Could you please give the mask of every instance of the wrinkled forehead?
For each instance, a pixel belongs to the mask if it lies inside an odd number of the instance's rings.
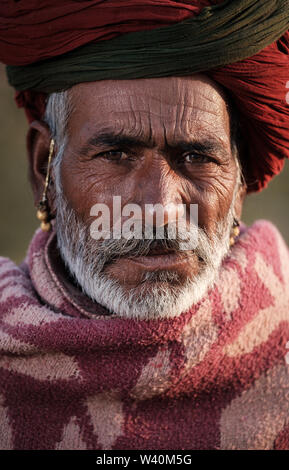
[[[77,130],[78,138],[82,141],[82,136],[99,131],[117,130],[121,129],[127,132],[159,133],[161,129],[165,129],[167,136],[173,138],[178,133],[192,133],[196,132],[229,134],[229,115],[226,97],[222,89],[206,75],[200,74],[194,76],[182,77],[169,77],[149,79],[125,80],[109,80],[79,84],[70,89],[70,99],[74,110],[69,121],[69,128],[72,133]]]

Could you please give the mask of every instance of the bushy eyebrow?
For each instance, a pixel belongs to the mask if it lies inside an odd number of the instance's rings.
[[[106,132],[104,133],[99,133],[89,139],[87,143],[80,150],[80,154],[86,154],[97,147],[102,146],[114,147],[118,146],[126,148],[139,147],[147,147],[154,148],[154,142],[150,142],[137,136],[131,136],[127,134],[121,133]]]
[[[99,133],[91,137],[88,141],[79,151],[80,154],[85,155],[99,147],[103,146],[107,147],[116,148],[116,147],[125,149],[136,148],[153,148],[156,144],[150,139],[145,139],[140,136],[134,136],[123,133],[105,132],[103,133]],[[202,154],[226,156],[228,157],[228,152],[224,144],[220,141],[213,137],[205,137],[190,139],[188,135],[188,139],[176,139],[176,141],[169,144],[167,142],[163,151],[171,151],[169,150],[185,152],[197,152]]]
[[[225,146],[218,141],[219,140],[204,138],[196,139],[187,141],[183,140],[176,141],[174,144],[170,144],[168,147],[175,150],[181,150],[183,153],[188,152],[194,152],[206,155],[213,155],[213,154],[222,156],[228,156],[228,152]]]

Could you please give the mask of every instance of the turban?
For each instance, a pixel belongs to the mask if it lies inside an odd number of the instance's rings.
[[[27,0],[23,1],[2,0],[0,4],[0,60],[6,64],[9,83],[16,88],[16,100],[19,106],[23,106],[30,121],[43,118],[47,94],[64,90],[80,82],[108,79],[129,79],[184,75],[204,72],[227,91],[239,112],[241,133],[247,144],[246,155],[242,155],[242,165],[249,192],[261,190],[284,167],[284,159],[289,156],[289,0],[171,0],[62,0]]]

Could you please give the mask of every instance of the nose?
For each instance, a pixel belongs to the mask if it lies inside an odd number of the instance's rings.
[[[158,157],[154,161],[146,171],[139,175],[138,188],[139,186],[139,203],[142,209],[142,217],[146,224],[152,225],[156,227],[164,226],[172,223],[176,223],[180,218],[184,216],[184,208],[180,191],[178,177],[169,164],[164,158]]]
[[[184,209],[181,203],[178,204],[174,202],[170,202],[166,204],[158,203],[145,203],[145,215],[146,223],[159,227],[171,224],[176,222],[183,217],[184,213]]]

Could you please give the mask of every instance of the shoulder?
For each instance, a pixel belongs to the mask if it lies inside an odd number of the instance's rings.
[[[283,236],[278,228],[269,220],[259,219],[254,222],[251,226],[246,226],[241,223],[240,241],[242,240],[249,244],[257,250],[262,249],[260,250],[268,249],[271,253],[272,249],[276,254],[276,250],[282,249],[289,257],[289,251],[288,246]]]
[[[16,270],[19,269],[17,265],[10,259],[6,257],[1,257],[0,255],[0,279],[3,279],[8,272],[12,270]]]
[[[14,296],[17,296],[17,293],[22,292],[27,289],[27,273],[25,267],[25,262],[20,266],[10,259],[5,257],[0,257],[0,309],[3,304],[6,300],[10,299]]]

